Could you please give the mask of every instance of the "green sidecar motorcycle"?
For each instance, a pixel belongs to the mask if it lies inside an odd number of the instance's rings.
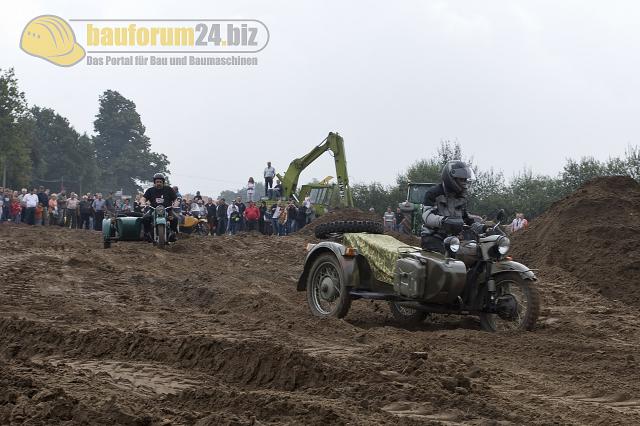
[[[102,224],[103,240],[103,248],[110,248],[112,242],[123,241],[144,241],[143,224],[143,219],[149,214],[152,219],[152,237],[154,245],[164,249],[168,244],[170,228],[169,223],[169,215],[172,207],[157,206],[157,208],[147,207],[144,213],[132,213],[125,215],[119,214],[114,217],[104,219]]]

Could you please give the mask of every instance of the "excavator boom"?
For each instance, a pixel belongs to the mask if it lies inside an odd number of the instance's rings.
[[[338,133],[330,132],[327,138],[305,155],[292,161],[289,166],[284,175],[277,174],[278,179],[280,180],[283,188],[283,195],[287,198],[295,194],[298,184],[298,180],[301,173],[306,168],[326,151],[331,151],[335,163],[336,171],[336,177],[338,188],[338,205],[345,207],[349,207],[353,206],[353,201],[349,181],[346,158],[343,139]]]

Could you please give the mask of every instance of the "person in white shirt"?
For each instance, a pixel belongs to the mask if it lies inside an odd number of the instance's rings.
[[[511,230],[512,232],[516,232],[520,230],[525,229],[528,227],[528,221],[524,218],[524,214],[522,213],[516,213],[516,216],[511,225]]]
[[[275,169],[276,168],[272,167],[271,162],[267,162],[267,166],[264,170],[265,188],[265,196],[269,195],[268,194],[268,189],[271,189],[273,186],[273,178],[275,177],[276,173]]]
[[[255,183],[254,178],[250,177],[247,184],[247,198],[248,202],[250,202],[254,201]]]
[[[391,208],[389,206],[383,216],[384,226],[385,230],[392,230],[394,229],[394,225],[395,215]]]
[[[25,203],[26,211],[25,215],[26,223],[30,225],[35,225],[35,210],[38,204],[39,199],[36,193],[37,190],[34,188],[30,193],[26,194],[23,198],[23,202]]]

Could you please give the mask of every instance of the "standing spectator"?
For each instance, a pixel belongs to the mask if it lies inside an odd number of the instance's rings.
[[[288,218],[287,213],[287,207],[283,205],[285,203],[279,202],[279,205],[281,210],[280,214],[278,218],[279,232],[280,230],[279,235],[284,236],[286,235],[286,226]]]
[[[307,208],[304,202],[298,209],[297,215],[296,218],[296,230],[299,230],[303,228],[306,224],[307,212]]]
[[[62,227],[66,225],[67,217],[67,200],[66,191],[63,189],[58,196],[58,214],[59,216],[58,221],[58,225]]]
[[[1,197],[0,203],[2,206],[2,211],[0,211],[0,215],[3,221],[8,221],[10,218],[11,201],[12,197],[12,193],[10,189],[4,188],[3,193],[0,193],[0,199]]]
[[[239,212],[238,207],[235,203],[229,205],[228,209],[229,230],[229,234],[235,235],[238,229],[240,223],[241,217]]]
[[[84,195],[79,203],[78,207],[80,218],[80,229],[87,229],[87,230],[91,229],[90,219],[92,214],[92,208],[91,203],[88,196]]]
[[[52,226],[57,225],[58,217],[59,214],[57,200],[57,194],[53,193],[49,198],[48,209],[49,218],[48,222],[50,226]]]
[[[249,201],[249,206],[245,209],[244,214],[246,226],[247,231],[255,231],[257,227],[258,221],[260,217],[260,211],[253,201]]]
[[[247,198],[248,202],[250,202],[254,201],[255,183],[254,178],[250,176],[247,185]]]
[[[269,195],[268,194],[268,189],[271,189],[273,186],[273,178],[275,177],[276,173],[275,168],[271,166],[271,161],[267,162],[267,166],[264,170],[265,190],[265,196]]]
[[[199,201],[203,201],[203,197],[201,196],[200,191],[196,191],[196,196],[195,194],[194,199],[197,203]]]
[[[206,215],[209,228],[209,233],[214,236],[217,224],[217,207],[212,198],[210,196],[206,205],[205,204],[206,211]]]
[[[225,235],[227,228],[227,214],[228,206],[222,197],[218,203],[216,214],[217,214],[217,235]]]
[[[122,213],[123,211],[126,215],[127,214],[132,212],[132,208],[130,202],[130,198],[125,198],[121,207]]]
[[[48,213],[47,208],[48,210],[49,201],[48,190],[45,191],[45,188],[42,186],[40,186],[37,194],[38,196],[38,201],[41,205],[43,208],[43,214],[41,220],[42,221],[40,224],[48,225]]]
[[[259,208],[260,216],[258,222],[259,232],[263,234],[267,233],[266,232],[265,226],[266,220],[266,215],[268,210],[265,201],[262,201]]]
[[[78,211],[79,201],[76,194],[72,192],[67,200],[66,214],[67,218],[67,226],[73,229],[78,228]]]
[[[394,225],[395,215],[392,211],[391,207],[387,207],[387,209],[383,216],[383,218],[384,226],[385,230],[392,230],[394,229]]]
[[[0,223],[6,220],[8,220],[8,214],[6,213],[5,204],[9,205],[8,204],[8,202],[5,202],[4,191],[4,189],[0,188]]]
[[[404,215],[399,207],[396,209],[395,218],[395,229],[398,233],[403,231],[403,222],[405,218]]]
[[[109,213],[111,217],[115,215],[116,205],[113,194],[113,192],[109,192],[108,196],[105,199],[105,206],[104,211]]]
[[[280,217],[283,213],[283,209],[281,205],[282,203],[279,201],[271,206],[271,214],[272,226],[273,234],[279,236],[283,234],[281,234]]]
[[[87,193],[87,199],[89,203],[90,207],[90,211],[89,220],[90,225],[89,229],[94,229],[95,220],[94,219],[95,215],[95,211],[93,207],[94,201],[97,197],[97,194],[93,195],[91,193]]]
[[[516,213],[516,217],[515,218],[511,224],[511,230],[512,232],[516,232],[520,230],[525,229],[528,227],[528,222],[526,218],[525,220],[524,213],[519,212],[521,213]]]
[[[36,193],[35,187],[31,192],[32,193],[26,194],[23,198],[25,205],[25,219],[27,224],[31,225],[35,225],[35,211],[38,205],[39,199]]]
[[[287,207],[287,217],[285,233],[287,235],[296,232],[297,228],[296,229],[297,221],[297,216],[298,210],[293,200],[291,199]]]
[[[306,196],[304,200],[303,205],[305,206],[306,210],[306,219],[305,224],[309,224],[315,217],[315,213],[313,207],[312,209],[312,204],[309,196]]]
[[[93,202],[94,218],[94,230],[102,231],[102,220],[104,219],[106,208],[106,200],[103,199],[101,193],[97,193],[96,198]]]
[[[245,231],[246,229],[244,216],[244,212],[246,209],[246,205],[242,202],[241,197],[237,197],[235,203],[238,208],[239,215],[240,219],[237,230],[240,231]]]
[[[21,205],[22,210],[21,215],[21,221],[25,223],[26,204],[24,200],[24,198],[28,193],[27,189],[22,187],[21,192],[18,196],[19,201]]]
[[[181,200],[182,196],[181,193],[179,191],[178,186],[173,186],[172,188],[176,194],[177,198],[180,198]]]
[[[47,215],[46,214],[45,210],[41,203],[38,202],[37,206],[35,210],[35,220],[36,226],[43,226],[44,221],[43,220],[43,214]]]
[[[21,217],[22,207],[20,202],[17,196],[13,197],[12,198],[10,208],[10,217],[13,222],[17,224],[21,223]]]

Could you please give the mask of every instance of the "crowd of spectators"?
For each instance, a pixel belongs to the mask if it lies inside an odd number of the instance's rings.
[[[30,191],[24,188],[20,191],[15,191],[8,188],[0,188],[0,222],[9,222],[37,226],[57,226],[75,229],[87,229],[101,231],[103,218],[119,214],[143,213],[144,207],[140,201],[142,194],[138,194],[134,197],[116,197],[112,191],[105,196],[101,193],[89,193],[79,196],[74,192],[67,193],[64,189],[57,194],[41,186]],[[235,234],[239,232],[258,232],[269,235],[285,236],[296,231],[309,224],[314,217],[312,206],[308,198],[298,204],[293,198],[288,201],[254,201],[254,189],[249,187],[246,204],[240,196],[228,203],[224,198],[215,199],[202,196],[199,191],[193,197],[181,197],[177,187],[173,187],[178,196],[173,212],[184,226],[186,216],[206,219],[210,235]]]

